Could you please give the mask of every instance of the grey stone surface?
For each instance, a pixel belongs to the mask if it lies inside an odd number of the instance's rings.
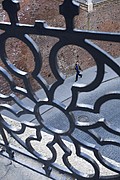
[[[28,168],[22,166],[2,156],[0,156],[0,180],[48,180],[50,179],[46,177],[41,175],[40,174],[28,169]]]
[[[79,79],[77,83],[73,82],[75,81],[75,75],[72,76],[67,78],[66,79],[63,84],[56,89],[55,94],[55,99],[57,99],[61,102],[66,100],[70,98],[72,96],[72,92],[71,89],[74,83],[75,84],[79,83],[82,84],[89,84],[95,79],[96,75],[96,70],[97,72],[96,66],[89,68],[85,70],[84,69],[83,76],[81,79]],[[3,110],[5,111],[2,111],[2,114],[9,117],[19,121],[31,121],[35,120],[35,116],[33,115],[24,115],[19,118],[18,118],[11,113],[7,111]],[[112,79],[114,79],[118,77],[118,76],[112,69],[107,66],[105,68],[105,73],[106,71],[103,82],[106,82]],[[27,98],[25,98],[22,100],[24,104],[25,103],[26,106],[34,107],[35,104]],[[43,90],[40,90],[36,92],[37,96],[42,99],[46,98],[45,94]],[[41,109],[41,113],[43,113],[47,111],[50,107],[45,106],[43,107],[45,108]],[[120,63],[120,58],[118,58],[115,60],[119,65]],[[19,109],[19,108],[16,104],[12,106],[16,108],[14,109]],[[64,94],[63,92],[61,96],[61,93],[64,88]],[[107,88],[106,84],[105,85]]]
[[[105,74],[103,82],[100,86],[100,87],[95,90],[91,92],[85,93],[80,93],[78,103],[83,103],[93,105],[96,99],[106,92],[111,91],[120,90],[119,83],[120,85],[120,79],[116,73],[111,69],[107,66],[105,68]],[[41,179],[45,180],[49,179],[24,167],[19,165],[15,163],[10,164],[10,161],[0,156],[0,179],[3,180],[13,179],[16,180],[22,179],[29,180],[35,179],[36,180]],[[120,127],[120,123],[119,119],[120,115],[120,111],[119,110],[120,104],[119,100],[111,100],[109,104],[109,102],[104,103],[101,108],[100,110],[100,114],[96,114],[85,112],[75,112],[74,114],[76,118],[81,121],[85,120],[85,121],[89,120],[90,121],[97,121],[100,117],[104,117],[105,116],[107,121],[111,123],[113,127],[114,126]],[[70,102],[72,93],[71,90],[72,85],[87,84],[91,83],[91,81],[95,78],[96,74],[96,67],[93,67],[83,71],[83,78],[80,78],[77,83],[73,81],[75,81],[75,75],[66,79],[64,83],[64,84],[57,88],[56,92],[55,93],[55,98],[64,103],[64,105],[68,105]],[[50,127],[54,127],[60,130],[66,130],[68,127],[68,121],[65,117],[63,113],[56,109],[55,108],[49,109],[51,107],[47,106],[41,110],[43,115],[43,120],[44,118],[47,123],[47,127],[49,123]],[[117,147],[109,146],[109,148],[105,146],[101,147],[88,135],[76,129],[73,133],[72,135],[78,140],[81,138],[90,143],[96,144],[100,150],[103,155],[120,163],[120,152],[119,147]],[[107,132],[101,128],[100,128],[96,131],[104,138],[116,138],[120,143],[120,138]],[[24,116],[24,120],[32,121],[36,124],[36,120],[35,117]],[[57,179],[71,179],[71,177],[66,177],[66,175],[60,175],[58,172],[57,177]],[[36,93],[42,98],[46,97],[45,96],[44,92],[41,90]],[[29,102],[26,97],[23,101],[29,105],[30,105],[30,102]],[[68,138],[63,138],[65,139],[67,143],[71,143]],[[118,58],[116,63],[120,64],[120,58]],[[64,89],[64,95],[63,93],[61,97],[61,89]],[[47,138],[46,139],[48,140],[50,135],[46,133]],[[5,112],[4,115],[9,116],[10,115]],[[74,156],[73,158],[73,162],[75,160]],[[105,170],[102,171],[106,174]],[[32,103],[31,106],[35,106]],[[59,118],[59,122],[58,124],[58,120]],[[15,117],[10,117],[13,118]],[[21,121],[23,120],[22,118]],[[114,161],[113,164],[115,163]]]
[[[100,3],[105,1],[109,1],[107,0],[91,0],[91,2],[94,4]],[[90,1],[90,0],[76,0],[76,1],[84,4],[88,4]]]

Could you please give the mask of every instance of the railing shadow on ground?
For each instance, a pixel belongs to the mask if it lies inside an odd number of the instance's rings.
[[[101,116],[101,111],[107,107],[109,112],[109,108],[113,110],[107,103],[114,100],[118,102],[113,103],[115,109],[115,116],[119,111],[119,105],[120,93],[118,83],[119,83],[120,69],[119,65],[112,56],[96,45],[90,40],[95,40],[116,42],[120,42],[120,34],[118,33],[87,31],[74,29],[74,17],[79,14],[79,4],[71,0],[64,0],[63,4],[60,7],[60,14],[64,16],[66,25],[66,28],[56,28],[47,26],[47,24],[42,21],[35,21],[35,25],[20,24],[18,20],[17,13],[20,8],[19,3],[7,0],[2,1],[3,9],[7,11],[10,19],[10,23],[0,23],[0,29],[4,31],[0,36],[0,52],[1,60],[6,68],[0,67],[0,72],[9,84],[12,92],[9,96],[0,93],[0,100],[5,103],[0,103],[1,116],[0,114],[1,155],[5,156],[12,160],[46,176],[52,179],[56,179],[54,176],[54,168],[61,172],[68,174],[77,179],[112,179],[116,180],[120,178],[120,168],[119,159],[115,160],[109,157],[106,157],[101,148],[107,147],[105,150],[109,152],[108,148],[117,148],[119,153],[120,142],[119,139],[120,134],[119,127],[112,124],[105,116]],[[56,89],[64,83],[65,79],[58,67],[57,58],[57,54],[60,48],[72,44],[85,49],[94,58],[96,65],[96,75],[92,82],[87,84],[73,83],[70,91],[72,96],[64,102],[58,99],[64,94],[64,89],[61,88],[61,94],[57,98],[55,97]],[[30,49],[34,57],[35,67],[32,73],[25,72],[19,69],[12,64],[7,56],[6,49],[5,50],[6,40],[10,37],[14,37],[24,42]],[[40,73],[43,61],[39,49],[34,41],[30,36],[32,34],[42,36],[49,36],[58,38],[59,40],[52,48],[49,55],[49,65],[56,80],[52,85],[47,84],[47,83]],[[112,91],[105,91],[96,98],[94,98],[93,94],[87,103],[86,98],[88,93],[95,91],[99,88],[104,89],[105,87],[103,81],[105,74],[105,69],[106,65],[117,74],[117,79],[111,82],[114,84]],[[30,75],[40,84],[46,97],[43,99],[33,92],[30,80]],[[2,115],[2,110],[6,110],[18,118],[26,115],[30,116],[34,116],[35,122],[23,121],[21,122]],[[16,86],[14,79],[11,74],[21,79],[22,79],[25,88]],[[32,103],[32,107],[21,100],[15,93],[26,96]],[[17,105],[18,109],[13,106],[6,103],[8,100],[13,101]],[[51,110],[47,113],[42,113],[42,109],[48,108]],[[108,133],[107,138],[101,136],[104,132]],[[34,163],[42,164],[41,168],[36,166]],[[32,167],[30,162],[27,163],[27,158],[32,160]],[[26,158],[24,163],[22,156]],[[81,98],[83,93],[85,98]],[[112,85],[106,84],[110,87]]]

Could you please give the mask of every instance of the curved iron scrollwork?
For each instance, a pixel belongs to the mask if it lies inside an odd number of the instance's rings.
[[[100,127],[104,128],[106,131],[118,136],[120,136],[119,128],[114,128],[103,118],[99,118],[99,121],[93,123],[89,122],[80,122],[75,119],[73,112],[76,111],[82,111],[87,113],[99,114],[101,106],[106,102],[113,99],[120,99],[120,92],[111,92],[98,98],[93,106],[85,104],[78,104],[77,101],[79,92],[84,93],[90,92],[100,86],[103,80],[105,72],[105,65],[107,65],[120,76],[120,66],[115,62],[113,57],[89,40],[98,40],[105,41],[120,42],[120,33],[94,32],[74,29],[74,17],[79,14],[79,6],[75,1],[69,0],[64,0],[63,4],[60,7],[60,13],[64,16],[66,24],[66,29],[58,28],[54,28],[47,26],[47,24],[42,21],[35,21],[35,25],[21,25],[18,20],[17,13],[19,11],[20,7],[18,2],[10,0],[4,0],[2,3],[3,9],[7,11],[10,19],[10,23],[0,23],[0,29],[5,31],[0,36],[0,53],[1,59],[7,69],[0,67],[0,73],[10,85],[12,92],[9,96],[0,94],[0,100],[4,101],[13,100],[20,108],[19,112],[12,106],[4,103],[0,105],[0,110],[6,110],[12,113],[17,117],[19,117],[25,114],[34,115],[37,121],[37,125],[29,122],[19,122],[20,126],[19,129],[15,129],[12,125],[7,122],[4,116],[0,115],[0,131],[3,142],[7,153],[9,154],[9,158],[16,161],[13,148],[11,147],[5,131],[26,150],[31,154],[33,159],[44,164],[45,175],[54,179],[52,175],[52,169],[55,168],[63,172],[67,172],[78,179],[105,179],[100,174],[100,168],[98,162],[102,164],[102,165],[117,174],[104,177],[108,180],[110,178],[116,180],[120,178],[120,167],[107,160],[99,151],[99,146],[107,145],[114,145],[120,148],[120,142],[116,140],[106,139],[102,139],[94,130]],[[86,86],[84,86],[73,84],[72,89],[71,87],[72,93],[71,102],[67,106],[53,96],[57,87],[64,83],[64,77],[59,70],[57,62],[57,54],[61,47],[72,44],[82,48],[89,52],[96,62],[97,70],[96,77],[91,83]],[[35,67],[31,75],[40,85],[43,89],[46,95],[46,99],[41,99],[33,92],[29,73],[19,69],[12,64],[7,56],[5,45],[8,38],[14,37],[19,39],[27,45],[31,51],[34,57]],[[52,48],[49,55],[49,65],[57,81],[51,85],[48,85],[44,78],[39,74],[43,63],[39,49],[33,39],[28,35],[32,34],[42,36],[49,36],[58,38],[59,40]],[[60,130],[49,125],[45,122],[40,112],[40,108],[45,105],[48,105],[60,111],[64,115],[68,122],[68,128],[65,130]],[[94,170],[94,174],[85,174],[75,168],[70,161],[68,157],[72,156],[72,152],[65,142],[63,137],[68,137],[75,149],[75,153],[78,160],[82,159],[89,163]],[[37,143],[41,141],[43,137],[42,134],[43,129],[52,134],[52,138],[51,142],[48,142],[46,146],[51,153],[51,158],[44,158],[32,145],[33,141]],[[73,135],[76,130],[87,134],[97,142],[98,146],[92,143],[87,142],[82,139],[78,139]],[[59,155],[55,147],[56,143],[63,151],[63,155],[61,158],[63,163],[66,168],[64,171],[61,166],[57,166],[55,162]],[[15,94],[16,93],[23,95],[34,102],[34,106],[31,108],[21,101]],[[26,130],[27,128],[34,129],[35,133],[35,136],[29,136],[23,141],[20,137]],[[13,78],[8,72],[23,80],[25,88],[16,86]],[[81,152],[81,148],[87,149],[93,153],[96,160],[85,152]]]

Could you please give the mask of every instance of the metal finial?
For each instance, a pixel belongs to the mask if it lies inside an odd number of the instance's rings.
[[[4,10],[8,13],[10,20],[11,24],[15,24],[19,22],[18,19],[17,13],[20,9],[20,5],[19,5],[18,1],[7,0],[3,0],[5,1],[2,1],[2,5]]]
[[[76,2],[72,0],[64,0],[63,4],[59,6],[61,7],[59,8],[60,10],[60,14],[64,16],[66,23],[66,29],[70,29],[69,30],[74,28],[74,17],[77,15],[79,15],[79,3]]]

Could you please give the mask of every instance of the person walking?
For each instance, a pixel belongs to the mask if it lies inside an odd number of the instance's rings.
[[[80,66],[78,60],[75,65],[76,75],[75,83],[78,79],[78,77],[79,75],[82,79],[82,74],[79,72],[82,70]]]

